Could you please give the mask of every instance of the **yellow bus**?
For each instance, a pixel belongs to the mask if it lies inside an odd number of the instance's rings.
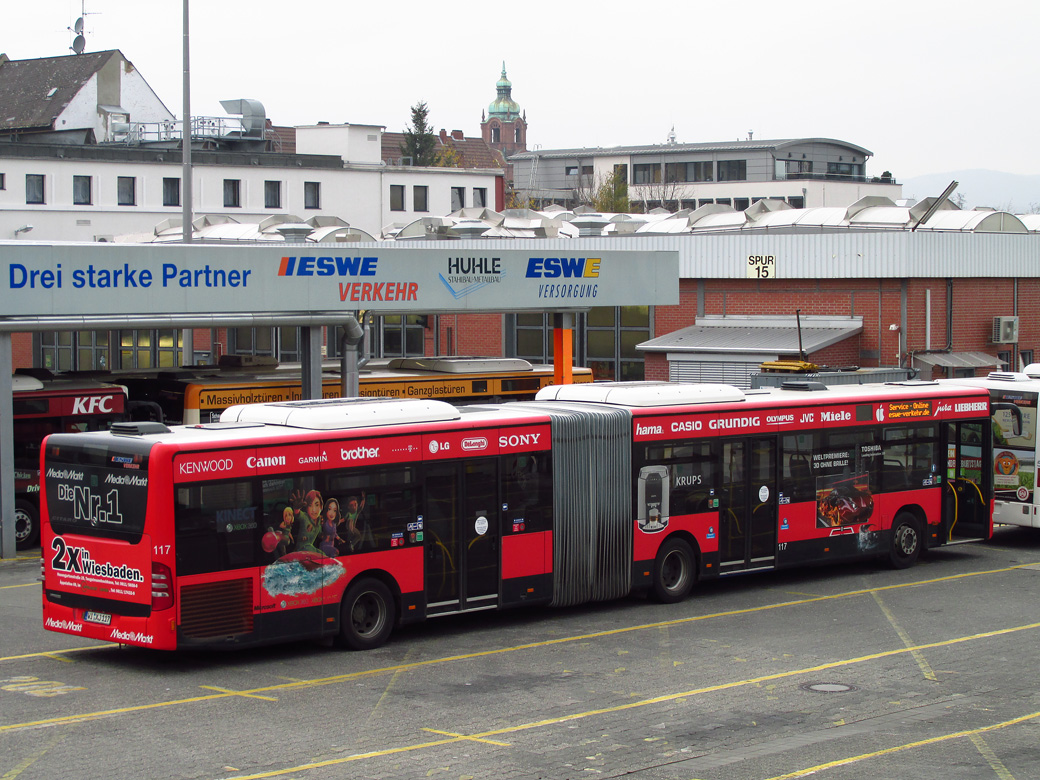
[[[302,397],[300,364],[255,364],[235,365],[234,355],[224,365],[211,367],[199,366],[165,370],[112,372],[127,389],[131,400],[131,414],[136,418],[156,419],[171,424],[198,424],[218,420],[221,412],[233,405],[298,400]],[[437,399],[453,403],[492,402],[533,399],[538,390],[554,383],[554,367],[549,364],[533,364],[523,359],[452,356],[443,357],[381,359],[368,361],[359,372],[359,395],[366,397]],[[338,363],[324,363],[322,372],[323,398],[340,398],[342,383]],[[591,368],[573,367],[573,383],[593,382]]]

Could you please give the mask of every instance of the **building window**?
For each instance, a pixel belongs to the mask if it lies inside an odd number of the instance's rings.
[[[727,160],[718,162],[718,181],[745,181],[747,177],[746,174],[746,160]]]
[[[693,162],[688,164],[688,169],[689,181],[698,182],[710,182],[714,180],[713,165],[713,161],[702,161],[698,162]]]
[[[172,177],[163,177],[163,206],[170,207],[177,207],[181,206],[180,179]]]
[[[665,163],[665,181],[669,183],[682,182],[688,181],[688,163]]]
[[[788,204],[793,208],[797,209],[801,209],[805,207],[804,202],[804,196],[789,196],[787,200]]]
[[[628,182],[628,166],[625,164],[614,164],[614,175],[618,177],[619,182],[627,184]]]
[[[651,326],[649,306],[631,306],[627,307],[592,307],[586,316],[586,364],[593,369],[594,378],[599,380],[636,381],[644,379],[644,362],[642,354],[636,348],[637,344],[647,340],[650,336]]]
[[[270,209],[279,209],[282,207],[281,196],[281,182],[269,180],[265,182],[265,208]]]
[[[514,129],[514,142],[518,144],[522,143],[522,132],[521,127],[517,126]]]
[[[1019,359],[1022,369],[1023,369],[1033,363],[1033,355],[1034,353],[1032,349],[1026,350],[1024,349],[1019,351]]]
[[[83,175],[73,175],[73,205],[92,205],[92,177]]]
[[[381,349],[380,353],[381,357],[398,357],[421,356],[425,355],[425,317],[421,315],[385,315],[380,318]]]
[[[457,211],[465,207],[465,187],[451,187],[451,204],[450,211]]]
[[[491,129],[491,143],[500,143],[500,128],[497,126],[493,126]]]
[[[667,182],[700,182],[713,181],[713,161],[701,161],[699,162],[667,163],[665,171],[665,178]]]
[[[304,182],[304,193],[305,209],[321,209],[320,196],[320,182]]]
[[[801,179],[812,178],[813,162],[809,160],[795,160],[791,159],[785,160],[776,160],[776,178],[780,180],[787,179]]]
[[[591,165],[582,165],[581,168],[581,176],[592,176],[594,172],[594,167]]]
[[[862,180],[864,173],[864,166],[860,164],[840,162],[827,162],[827,178],[839,180]]]
[[[413,186],[413,211],[418,212],[428,212],[428,186]]]
[[[578,166],[565,166],[565,175],[570,176],[574,176],[578,175]]]
[[[5,190],[6,188],[6,184],[5,175],[4,173],[0,173],[0,190]]]
[[[119,369],[137,368],[176,367],[182,365],[183,337],[183,329],[166,329],[164,330],[126,330],[118,331]]]
[[[733,204],[736,211],[743,211],[750,207],[749,198],[734,198]]]
[[[390,211],[405,211],[405,206],[404,202],[405,196],[405,185],[390,185]]]
[[[223,179],[223,202],[225,208],[241,208],[241,180],[233,179]]]
[[[487,206],[487,192],[486,188],[473,188],[473,206],[482,208]]]
[[[633,184],[640,184],[661,183],[661,165],[658,163],[650,164],[633,164]]]
[[[117,178],[117,204],[121,206],[132,206],[136,205],[136,182],[135,177],[121,176]]]
[[[243,354],[273,356],[283,362],[296,362],[300,361],[300,327],[285,326],[276,328],[266,327],[242,327],[229,329],[229,351],[233,354]]]
[[[45,198],[44,175],[40,174],[26,174],[26,204],[45,204]]]

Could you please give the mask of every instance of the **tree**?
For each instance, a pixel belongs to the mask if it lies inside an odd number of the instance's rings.
[[[625,166],[618,166],[610,176],[606,177],[597,189],[593,201],[594,208],[601,213],[628,213],[630,206],[628,196],[628,186]]]
[[[460,154],[453,144],[449,143],[442,146],[440,150],[435,154],[435,158],[433,164],[438,167],[461,167],[462,158]]]
[[[403,157],[411,157],[412,165],[419,166],[432,166],[435,162],[436,138],[428,121],[429,108],[424,101],[420,101],[411,108],[411,127],[404,130],[405,141],[400,150]]]

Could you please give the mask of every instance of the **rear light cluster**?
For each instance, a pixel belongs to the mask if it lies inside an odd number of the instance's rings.
[[[162,563],[152,562],[152,611],[158,611],[172,608],[174,601],[172,587],[172,573],[170,567]]]

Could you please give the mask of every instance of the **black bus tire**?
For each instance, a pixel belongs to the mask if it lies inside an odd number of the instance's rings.
[[[674,603],[684,600],[692,590],[697,578],[694,553],[689,544],[681,538],[673,538],[666,541],[659,550],[654,563],[652,588],[653,598],[662,603]]]
[[[917,561],[922,551],[923,539],[918,520],[915,516],[907,512],[901,512],[895,516],[892,527],[891,544],[888,561],[891,567],[897,569],[904,569],[914,565]]]
[[[337,646],[354,650],[367,650],[377,648],[385,643],[393,630],[395,618],[395,603],[389,588],[377,579],[363,578],[350,586],[344,596],[341,608],[340,630],[336,640]]]
[[[40,537],[39,513],[37,508],[31,501],[20,499],[15,501],[15,529],[16,549],[28,549],[37,545]]]

